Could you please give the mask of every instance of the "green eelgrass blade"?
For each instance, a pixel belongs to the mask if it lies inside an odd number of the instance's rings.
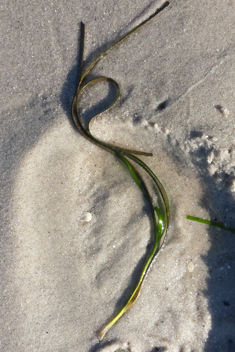
[[[142,285],[145,277],[150,266],[155,256],[161,247],[159,245],[165,230],[162,215],[158,207],[154,207],[151,200],[148,190],[142,178],[138,172],[130,162],[121,154],[116,154],[117,157],[122,160],[129,170],[134,180],[142,192],[148,203],[150,207],[152,220],[153,220],[154,230],[154,244],[144,266],[137,284],[131,296],[127,302],[115,316],[106,324],[103,327],[99,334],[99,339],[102,340],[104,336],[108,331],[134,303],[138,297]],[[156,213],[158,217],[158,222],[157,220],[155,214]]]
[[[150,168],[140,159],[133,155],[123,152],[124,156],[125,155],[134,161],[146,171],[152,179],[153,181],[156,185],[160,193],[163,200],[164,210],[164,218],[165,226],[167,227],[169,226],[170,216],[170,210],[168,198],[165,190],[163,186],[160,181]]]
[[[130,150],[118,147],[104,142],[94,137],[90,132],[89,123],[85,127],[79,111],[79,99],[83,91],[91,85],[101,81],[106,81],[115,85],[117,90],[117,96],[113,103],[106,109],[104,111],[108,110],[116,103],[120,96],[120,90],[118,84],[113,79],[105,77],[99,77],[84,83],[84,79],[90,71],[103,56],[112,48],[150,20],[158,13],[168,6],[170,2],[166,1],[157,11],[146,20],[141,23],[113,44],[104,52],[99,55],[84,72],[83,67],[83,58],[84,48],[85,26],[81,21],[80,42],[80,46],[78,70],[78,77],[79,81],[78,86],[72,105],[72,117],[75,125],[80,133],[91,142],[113,154],[126,165],[134,180],[142,192],[150,208],[150,216],[153,222],[154,242],[145,264],[141,273],[137,284],[132,294],[127,303],[103,328],[100,333],[99,338],[102,339],[105,334],[115,323],[132,305],[136,300],[139,294],[143,282],[149,268],[154,258],[159,251],[163,243],[169,223],[170,213],[168,199],[164,188],[156,176],[147,165],[133,154],[140,155],[150,156],[153,154],[140,151]],[[132,160],[142,168],[152,179],[160,193],[160,197],[164,207],[162,215],[161,211],[157,207],[153,205],[149,192],[144,181],[137,170],[128,159]]]
[[[133,150],[130,150],[122,148],[103,142],[92,136],[89,126],[90,122],[90,120],[86,129],[83,125],[83,123],[78,108],[79,98],[83,91],[91,85],[101,81],[106,81],[115,85],[117,89],[117,96],[113,103],[107,108],[103,111],[103,112],[108,110],[114,106],[118,100],[120,96],[120,91],[119,86],[116,81],[110,78],[104,77],[99,77],[90,81],[85,85],[81,88],[79,90],[76,94],[76,95],[73,102],[72,109],[72,115],[75,125],[83,135],[86,138],[102,148],[103,148],[110,151],[112,150],[113,154],[117,151],[124,151],[128,153],[136,154],[137,155],[152,156],[152,153],[145,152]]]
[[[202,223],[216,227],[224,230],[229,231],[235,234],[235,229],[225,225],[221,223],[219,223],[212,221],[206,220],[201,218],[195,217],[188,215],[186,218],[189,220],[191,220]]]
[[[111,152],[111,148],[114,154],[116,150],[121,150],[139,155],[152,156],[152,153],[150,153],[139,151],[124,149],[114,146],[105,143],[97,139],[90,134],[89,123],[87,128],[84,127],[78,108],[79,98],[83,91],[91,85],[101,81],[106,81],[115,85],[117,89],[117,97],[111,105],[106,109],[102,112],[109,110],[118,100],[120,96],[120,91],[119,86],[116,81],[110,78],[104,77],[99,77],[90,81],[82,86],[82,82],[85,77],[84,74],[82,77],[83,60],[84,48],[85,26],[81,21],[80,34],[80,44],[79,53],[78,74],[79,82],[78,86],[72,105],[72,117],[75,125],[82,135],[89,140],[99,146]]]

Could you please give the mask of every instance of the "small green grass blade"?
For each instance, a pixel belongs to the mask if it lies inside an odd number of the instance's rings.
[[[218,223],[214,221],[207,220],[200,218],[188,215],[188,216],[185,217],[189,220],[195,221],[197,222],[206,224],[212,226],[228,231],[229,231],[235,234],[235,229],[231,227],[227,226],[222,223]]]

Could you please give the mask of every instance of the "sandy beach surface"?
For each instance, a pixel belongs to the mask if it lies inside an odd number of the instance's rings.
[[[196,1],[190,0],[170,0],[170,5],[145,25],[108,53],[92,71],[92,75],[110,77],[119,83],[122,98],[111,110],[101,113],[92,124],[92,132],[97,138],[126,148],[153,152],[153,157],[141,157],[157,175],[165,187],[171,205],[171,221],[165,244],[150,269],[137,301],[99,343],[97,333],[103,325],[126,301],[133,289],[151,244],[151,226],[148,209],[141,193],[126,169],[115,157],[91,143],[78,133],[72,124],[71,107],[77,83],[80,21],[86,25],[85,50],[85,66],[112,43],[154,13],[165,1],[136,0],[132,1],[117,0],[21,1],[2,0],[1,5],[1,23],[0,164],[1,267],[0,276],[0,351],[5,352],[159,352],[235,352],[235,235],[230,232],[187,220],[187,214],[225,223],[235,228],[235,61],[235,0]],[[100,107],[99,102],[109,105],[114,93],[108,83],[99,82],[82,99],[84,117],[88,118]]]

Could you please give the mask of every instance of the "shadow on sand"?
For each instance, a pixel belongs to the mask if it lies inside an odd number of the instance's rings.
[[[228,231],[222,230],[212,226],[201,224],[203,233],[207,232],[210,243],[210,248],[207,255],[202,257],[208,268],[208,278],[206,282],[207,289],[202,292],[208,300],[208,307],[211,317],[211,328],[204,346],[204,352],[213,352],[217,351],[230,352],[235,352],[235,251],[235,235]],[[235,204],[235,200],[230,190],[230,185],[234,182],[235,176],[234,171],[228,172],[219,170],[212,175],[209,171],[208,157],[212,151],[218,154],[221,151],[213,151],[214,146],[206,145],[200,145],[200,147],[190,153],[190,159],[194,165],[199,179],[202,186],[202,197],[198,204],[209,213],[208,219],[235,228],[235,220],[234,216]],[[175,164],[182,170],[182,165],[186,166],[185,155],[179,148],[173,148],[169,139],[169,146],[170,152]],[[200,139],[204,136],[200,130],[192,130],[189,135],[189,140]],[[198,233],[196,241],[200,240],[201,233]],[[198,214],[184,214],[186,215],[201,216]],[[233,153],[232,147],[228,152]],[[192,352],[194,350],[192,345]]]
[[[209,277],[207,280],[207,289],[204,293],[208,298],[208,306],[211,317],[212,326],[204,348],[204,352],[213,352],[217,351],[230,352],[235,351],[235,235],[227,231],[218,229],[212,226],[207,226],[207,230],[211,245],[207,254],[203,259],[208,267],[209,271]],[[210,151],[204,147],[200,147],[199,149],[191,153],[192,160],[198,171],[203,189],[203,196],[199,204],[209,212],[210,220],[218,221],[235,228],[235,220],[234,216],[235,204],[235,200],[229,190],[229,186],[234,179],[234,175],[228,174],[225,172],[211,176],[208,169],[207,156]]]

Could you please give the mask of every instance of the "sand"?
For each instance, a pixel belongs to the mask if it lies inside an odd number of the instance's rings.
[[[120,86],[122,98],[112,109],[99,115],[92,125],[92,131],[98,138],[128,148],[153,152],[153,157],[140,157],[152,168],[163,184],[168,194],[171,207],[171,223],[164,246],[151,267],[136,303],[107,334],[101,343],[97,338],[97,333],[102,326],[130,295],[138,276],[151,240],[151,227],[145,202],[141,193],[124,167],[113,156],[93,145],[76,131],[71,121],[71,105],[76,88],[80,21],[86,24],[85,59],[86,65],[105,48],[155,11],[164,1],[116,1],[100,0],[94,4],[85,0],[64,2],[60,0],[39,2],[1,2],[1,83],[1,191],[1,301],[0,350],[4,352],[15,351],[154,352],[158,351],[181,352],[235,351],[235,236],[229,232],[186,220],[188,214],[220,221],[235,227],[233,215],[235,200],[235,140],[234,136],[235,86],[235,49],[234,39],[235,3],[231,0],[210,1],[172,0],[167,8],[108,54],[94,69],[93,74],[114,78]],[[106,104],[114,95],[108,84],[100,83],[83,98],[84,116],[89,117],[96,103],[103,99]]]

